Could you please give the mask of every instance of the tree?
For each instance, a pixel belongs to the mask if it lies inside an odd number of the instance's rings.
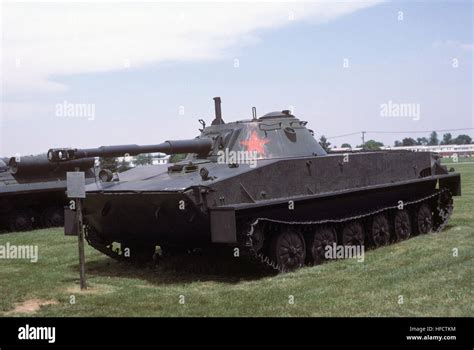
[[[455,144],[461,145],[464,144],[470,144],[472,143],[472,139],[470,136],[463,134],[459,135],[453,140],[454,145]]]
[[[352,148],[351,145],[347,143],[343,143],[341,146],[341,148]]]
[[[439,145],[439,141],[437,133],[434,130],[430,135],[429,142],[428,140],[428,145],[432,146],[437,145]]]
[[[394,147],[399,147],[403,146],[402,142],[398,140],[397,139],[394,143]]]
[[[365,145],[356,146],[367,150],[381,150],[379,149],[385,145],[381,142],[376,141],[371,139],[365,142]]]
[[[319,142],[322,148],[327,152],[331,151],[330,150],[330,142],[328,142],[326,137],[323,134],[320,138]]]
[[[117,170],[119,173],[122,172],[126,171],[130,169],[131,169],[130,162],[126,161],[125,156],[119,164]]]
[[[402,140],[402,145],[405,146],[413,146],[417,145],[417,141],[416,141],[412,138],[407,137]]]
[[[425,137],[420,137],[422,138],[417,138],[417,142],[416,140],[417,145],[419,145],[426,146],[428,143],[429,142],[427,138]]]
[[[100,168],[103,169],[107,169],[115,173],[116,171],[117,173],[118,166],[118,162],[117,158],[101,158],[103,157],[99,158]]]
[[[181,161],[184,160],[187,154],[174,154],[170,156],[169,163],[176,163]]]
[[[441,143],[443,145],[448,145],[453,143],[453,141],[451,133],[446,133],[444,134],[443,135],[443,139]]]
[[[150,154],[141,154],[135,157],[135,164],[138,165],[148,165],[152,164],[152,155]]]

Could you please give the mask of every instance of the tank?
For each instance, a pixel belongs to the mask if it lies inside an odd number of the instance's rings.
[[[78,160],[84,157],[133,155],[143,152],[188,153],[184,160],[174,164],[138,167],[115,176],[103,177],[103,181],[87,185],[84,212],[86,239],[96,249],[118,260],[145,261],[152,259],[158,245],[163,255],[199,251],[223,250],[241,256],[250,256],[280,271],[289,271],[307,264],[319,264],[329,259],[326,253],[328,247],[345,246],[374,248],[404,240],[411,236],[442,230],[453,210],[452,196],[460,195],[460,175],[443,167],[437,155],[428,152],[392,151],[364,151],[342,154],[326,153],[303,121],[286,111],[269,113],[257,118],[255,108],[251,119],[225,123],[222,118],[220,98],[215,98],[216,117],[209,127],[201,120],[200,135],[193,139],[167,142],[148,146],[131,145],[102,147],[90,149],[50,149],[47,155],[52,162]]]
[[[4,231],[24,231],[39,227],[61,226],[63,222],[63,208],[66,203],[66,171],[73,171],[77,168],[86,173],[87,183],[93,182],[95,178],[93,169],[94,163],[94,158],[85,158],[69,162],[53,163],[48,160],[46,154],[34,156],[27,156],[19,158],[0,158],[0,229]]]

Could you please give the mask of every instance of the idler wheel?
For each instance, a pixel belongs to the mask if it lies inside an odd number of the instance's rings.
[[[410,216],[407,210],[399,210],[395,213],[394,218],[394,230],[395,236],[397,241],[405,240],[409,238],[412,230]]]
[[[418,210],[416,216],[417,230],[419,234],[426,234],[432,231],[433,227],[433,218],[432,211],[429,205],[425,203],[425,204],[421,205]]]
[[[357,221],[352,222],[348,223],[343,227],[342,236],[342,241],[343,245],[360,246],[364,245],[364,229],[361,223]]]
[[[333,227],[329,226],[325,226],[323,227],[317,228],[315,232],[308,235],[307,238],[307,256],[310,263],[316,265],[320,264],[327,260],[325,256],[326,248],[328,246],[332,246],[337,243],[336,231]]]
[[[453,199],[451,193],[445,191],[441,193],[438,199],[437,204],[437,209],[434,216],[434,229],[437,230],[439,229],[441,225],[447,221],[452,213],[454,208],[453,203]]]
[[[259,251],[263,248],[264,244],[265,237],[265,233],[263,228],[257,225],[254,229],[252,237],[252,245],[255,252]]]
[[[289,271],[294,270],[304,265],[306,254],[305,242],[301,233],[295,232],[287,228],[282,231],[275,236],[273,238],[270,245],[270,258],[280,267],[285,271]]]
[[[389,244],[390,240],[390,227],[389,222],[385,214],[378,214],[373,218],[371,227],[370,228],[370,235],[371,241],[374,245],[376,247],[384,246]]]

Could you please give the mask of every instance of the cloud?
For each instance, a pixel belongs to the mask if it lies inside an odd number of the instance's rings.
[[[130,3],[103,1],[99,3],[72,3],[66,2],[44,3],[22,3],[8,2],[3,4],[3,16],[2,69],[5,94],[32,92],[38,93],[60,91],[68,88],[53,79],[65,75],[119,70],[168,61],[189,61],[221,59],[231,49],[259,41],[261,30],[269,30],[290,25],[296,21],[326,22],[375,4],[379,1],[311,2],[249,2],[227,3],[222,2],[204,3],[193,1],[176,4],[171,2],[149,3]]]

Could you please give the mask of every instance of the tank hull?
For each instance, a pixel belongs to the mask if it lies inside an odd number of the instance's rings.
[[[210,243],[209,218],[194,207],[189,199],[184,193],[174,192],[158,192],[154,193],[114,193],[106,196],[95,194],[87,195],[85,217],[87,224],[93,227],[106,241],[127,242],[139,242],[143,244],[165,245],[180,245],[188,247],[195,247]],[[184,201],[184,210],[179,209],[180,201]]]
[[[245,244],[239,225],[260,218],[299,222],[336,219],[389,207],[430,195],[439,187],[449,187],[453,195],[459,194],[460,178],[458,174],[435,174],[436,170],[432,165],[430,154],[405,153],[404,162],[399,161],[403,154],[395,152],[352,154],[349,161],[343,164],[344,155],[263,161],[254,169],[244,168],[234,169],[218,164],[203,163],[217,179],[211,182],[195,181],[196,187],[163,191],[180,182],[193,183],[188,180],[196,174],[182,175],[156,174],[161,180],[162,190],[137,192],[135,181],[107,185],[107,189],[97,190],[96,184],[89,190],[85,203],[87,223],[106,240],[121,242],[132,241],[146,244],[189,247],[204,247],[216,243]],[[229,171],[234,171],[234,176],[228,176]],[[234,224],[229,228],[229,217]],[[364,163],[372,165],[363,168]],[[127,187],[135,191],[126,191]],[[179,206],[184,203],[184,209]]]

